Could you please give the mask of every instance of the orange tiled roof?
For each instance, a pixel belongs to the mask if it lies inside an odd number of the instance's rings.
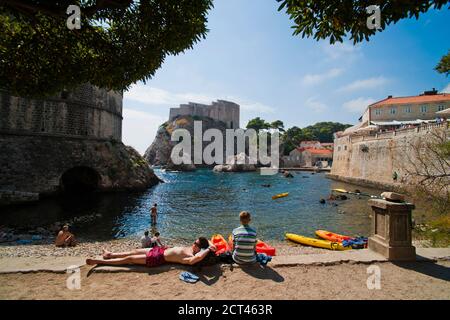
[[[395,97],[387,98],[383,100],[376,102],[370,105],[371,106],[378,106],[396,104],[422,103],[433,102],[446,101],[450,101],[450,94],[446,94],[445,93],[441,94],[429,95],[424,95],[405,97]]]
[[[311,148],[307,148],[303,151],[307,151],[311,153],[312,154],[331,154],[334,152],[328,149],[323,149]]]

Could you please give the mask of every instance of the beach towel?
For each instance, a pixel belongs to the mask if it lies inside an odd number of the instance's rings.
[[[367,248],[368,237],[356,237],[356,238],[352,238],[348,240],[344,240],[343,239],[342,244],[344,247],[348,247],[350,246],[354,249],[360,249]]]
[[[261,253],[256,255],[256,261],[260,263],[260,265],[264,266],[268,265],[266,264],[272,260],[272,257],[265,254],[265,253]]]
[[[196,275],[192,273],[185,271],[181,273],[179,277],[180,279],[181,280],[188,283],[196,283],[199,279],[200,278]]]

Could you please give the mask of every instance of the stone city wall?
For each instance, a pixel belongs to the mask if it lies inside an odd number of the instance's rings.
[[[113,139],[121,141],[122,105],[122,97],[121,93],[109,91],[88,85],[84,85],[73,91],[61,93],[52,97],[44,99],[30,99],[12,96],[5,92],[0,91],[0,132],[5,133],[43,135],[91,137],[103,139]]]
[[[391,190],[398,190],[405,183],[407,183],[407,169],[410,169],[411,162],[408,158],[411,154],[411,145],[415,143],[419,138],[422,139],[431,136],[433,130],[445,130],[449,136],[449,129],[447,124],[439,125],[425,125],[418,128],[414,128],[390,132],[386,132],[373,135],[349,135],[335,139],[333,163],[329,178],[340,180],[356,184]],[[395,171],[398,176],[397,180],[392,179]]]

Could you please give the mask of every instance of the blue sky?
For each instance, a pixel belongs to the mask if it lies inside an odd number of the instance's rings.
[[[123,142],[143,153],[153,140],[159,125],[168,119],[169,109],[187,101],[206,103],[219,99],[231,100],[241,105],[241,127],[245,127],[248,120],[257,116],[270,121],[281,119],[287,127],[295,126],[303,127],[321,121],[334,121],[355,124],[365,106],[390,95],[399,96],[415,95],[433,87],[440,91],[450,92],[450,78],[436,72],[434,68],[438,61],[450,48],[450,10],[430,11],[418,19],[404,20],[375,35],[368,41],[355,46],[350,42],[336,45],[292,35],[291,22],[285,12],[277,12],[278,4],[275,0],[217,0],[208,17],[209,32],[206,38],[184,54],[168,57],[153,79],[144,84],[136,83],[124,96]]]

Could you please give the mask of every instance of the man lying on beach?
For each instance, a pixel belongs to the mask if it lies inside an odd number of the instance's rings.
[[[165,263],[173,263],[189,265],[193,265],[203,260],[211,251],[213,252],[217,249],[209,240],[203,237],[199,237],[190,247],[172,247],[172,248],[156,246],[150,249],[136,249],[129,252],[113,253],[103,249],[103,260],[93,259],[86,259],[86,264],[91,265],[145,265],[149,267],[153,267],[161,265]]]

